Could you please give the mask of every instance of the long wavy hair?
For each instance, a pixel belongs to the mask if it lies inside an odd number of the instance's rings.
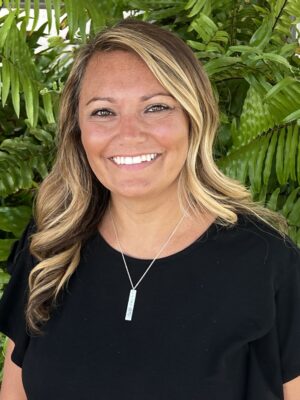
[[[38,262],[29,275],[29,293],[26,312],[27,326],[32,333],[42,334],[41,327],[50,317],[51,312],[79,263],[81,248],[90,235],[95,231],[108,206],[110,193],[97,179],[90,168],[81,140],[81,134],[78,121],[78,106],[81,84],[88,62],[95,53],[110,52],[116,50],[123,50],[133,52],[143,60],[161,84],[181,105],[189,117],[190,126],[188,156],[180,175],[178,189],[180,202],[193,213],[208,211],[217,217],[216,222],[222,225],[233,225],[237,220],[237,213],[251,214],[282,232],[286,232],[286,224],[284,218],[252,201],[250,193],[242,184],[224,175],[217,167],[213,158],[213,146],[218,125],[218,109],[209,80],[201,65],[190,48],[176,35],[153,24],[126,18],[112,28],[108,28],[98,34],[88,43],[82,46],[77,55],[62,94],[59,120],[57,157],[51,172],[41,185],[36,199],[35,210],[36,231],[31,238],[30,250]]]

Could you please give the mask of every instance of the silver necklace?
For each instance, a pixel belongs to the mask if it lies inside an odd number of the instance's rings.
[[[179,226],[185,217],[185,213],[176,225],[167,239],[167,240],[163,245],[155,257],[151,262],[142,276],[134,286],[129,272],[129,270],[125,258],[120,242],[117,231],[113,216],[110,207],[109,208],[113,226],[116,238],[120,252],[122,256],[123,262],[126,269],[127,273],[132,289],[130,290],[128,302],[126,311],[125,320],[130,321],[132,320],[132,316],[134,308],[136,296],[136,289],[150,269],[156,260],[165,248],[172,238],[176,232]]]

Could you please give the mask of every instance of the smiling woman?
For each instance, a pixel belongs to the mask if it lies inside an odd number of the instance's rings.
[[[300,373],[300,251],[284,232],[285,222],[282,217],[252,202],[250,194],[240,183],[225,176],[218,170],[213,158],[213,145],[218,123],[218,112],[209,81],[193,52],[175,35],[153,24],[128,19],[101,32],[79,51],[62,95],[57,158],[53,169],[40,188],[36,203],[35,218],[11,253],[8,267],[12,276],[0,304],[0,329],[10,338],[1,397],[35,400],[99,399],[150,400],[166,399],[179,400],[296,400]]]
[[[160,196],[171,199],[176,195],[179,176],[187,157],[189,124],[187,116],[180,104],[166,91],[146,65],[136,54],[127,51],[118,50],[102,54],[97,54],[92,57],[86,69],[82,83],[79,101],[79,120],[82,142],[89,164],[98,180],[115,196],[131,197],[146,196],[149,201]]]

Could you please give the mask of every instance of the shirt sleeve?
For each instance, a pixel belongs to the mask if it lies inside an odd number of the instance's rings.
[[[276,319],[279,342],[281,363],[281,370],[283,383],[290,381],[300,375],[300,249],[293,244],[291,244],[291,250],[283,268],[283,273],[280,286],[277,292],[276,299]]]
[[[18,366],[22,367],[24,355],[28,346],[30,337],[27,333],[25,318],[25,308],[27,300],[28,290],[28,279],[29,273],[33,266],[33,258],[29,251],[29,238],[33,231],[34,222],[30,222],[24,232],[22,236],[13,246],[7,262],[7,269],[11,277],[6,287],[0,302],[0,331],[10,338],[16,344],[11,357],[12,361]]]

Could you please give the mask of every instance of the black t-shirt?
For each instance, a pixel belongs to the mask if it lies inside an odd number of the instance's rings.
[[[108,245],[98,232],[91,236],[82,251],[80,264],[71,278],[61,304],[44,327],[44,337],[31,337],[26,334],[23,312],[27,286],[27,279],[33,260],[28,251],[27,239],[28,231],[14,248],[9,261],[9,271],[12,276],[0,304],[0,330],[15,341],[16,346],[11,359],[22,368],[23,383],[29,400],[215,400],[283,400],[283,383],[300,375],[300,251],[289,239],[283,240],[276,231],[253,219],[239,216],[238,224],[228,229],[215,223],[195,242],[180,252],[157,260],[138,287],[132,321],[125,321],[126,307],[131,286],[120,253]],[[143,260],[127,257],[128,267],[135,285],[152,260]]]

